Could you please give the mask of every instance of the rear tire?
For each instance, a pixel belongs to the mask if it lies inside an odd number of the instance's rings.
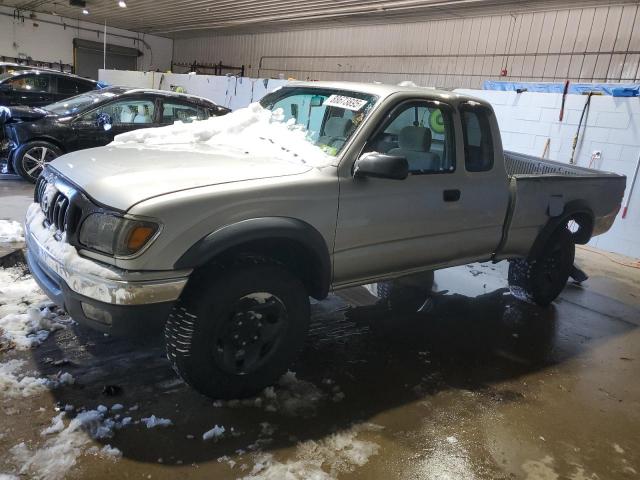
[[[513,295],[520,299],[543,306],[549,305],[561,293],[568,281],[573,265],[575,257],[575,246],[571,232],[567,228],[563,228],[552,235],[538,256],[533,259],[518,259],[510,260],[508,276],[509,285]]]
[[[191,279],[181,299],[169,317],[165,329],[167,355],[178,375],[199,392],[209,397],[229,399],[246,397],[257,393],[277,380],[291,364],[303,346],[309,323],[309,302],[307,293],[302,283],[286,269],[276,264],[260,263],[235,265],[214,273],[202,274]]]
[[[46,141],[33,141],[20,146],[16,151],[13,157],[13,165],[14,171],[24,179],[34,184],[45,165],[59,156],[63,153],[60,148]]]

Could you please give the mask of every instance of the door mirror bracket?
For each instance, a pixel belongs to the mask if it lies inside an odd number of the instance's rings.
[[[364,154],[355,162],[353,173],[354,178],[366,177],[381,178],[399,180],[403,180],[407,178],[409,172],[407,159],[403,156],[386,154],[375,152],[369,152]]]

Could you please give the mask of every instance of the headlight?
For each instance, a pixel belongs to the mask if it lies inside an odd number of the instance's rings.
[[[115,256],[128,256],[134,254],[147,244],[159,229],[159,225],[149,221],[137,220],[125,218],[111,214],[99,213],[93,213],[84,220],[80,229],[79,240],[81,244],[91,249]]]

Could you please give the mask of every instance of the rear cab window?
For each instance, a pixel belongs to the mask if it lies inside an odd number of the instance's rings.
[[[468,102],[460,106],[464,145],[465,169],[469,172],[482,172],[489,171],[493,168],[494,160],[494,149],[491,125],[489,117],[492,113],[488,108],[476,102]]]

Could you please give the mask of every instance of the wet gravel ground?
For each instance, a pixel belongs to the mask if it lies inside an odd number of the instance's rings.
[[[141,423],[118,430],[113,438],[104,441],[124,453],[118,461],[83,453],[68,474],[68,478],[240,478],[260,469],[261,454],[268,453],[284,470],[262,470],[263,478],[283,478],[286,470],[295,478],[307,478],[317,465],[331,478],[497,479],[502,478],[555,479],[636,478],[640,469],[640,385],[637,380],[640,357],[640,277],[638,271],[616,265],[592,253],[581,250],[582,265],[593,277],[584,287],[569,286],[557,303],[545,309],[522,303],[503,290],[503,265],[476,265],[438,272],[432,310],[425,314],[403,315],[371,307],[352,307],[337,294],[313,305],[312,330],[301,358],[293,367],[299,383],[290,406],[283,397],[266,409],[268,396],[248,402],[215,403],[191,390],[176,378],[166,361],[161,341],[136,343],[72,328],[57,331],[40,347],[24,352],[10,351],[0,354],[1,362],[22,357],[40,377],[63,370],[75,376],[76,384],[19,400],[3,399],[0,414],[0,472],[16,472],[9,449],[23,440],[35,450],[43,441],[39,432],[50,424],[57,405],[91,408],[118,403],[135,419],[152,415],[173,420],[171,427],[148,429]],[[361,462],[335,454],[343,448],[330,440],[336,432],[371,446]],[[227,433],[216,441],[202,441],[202,434],[216,425],[225,426]],[[288,389],[276,386],[276,396]]]

